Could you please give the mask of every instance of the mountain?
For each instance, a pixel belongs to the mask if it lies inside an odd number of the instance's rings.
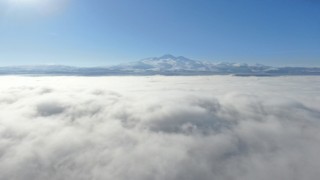
[[[269,68],[268,66],[258,65],[250,66],[244,63],[240,64],[241,63],[216,63],[201,61],[192,60],[185,57],[181,56],[176,57],[172,55],[163,55],[165,56],[143,59],[139,61],[112,67],[113,70],[127,71],[140,72],[159,72],[163,73],[164,72],[179,73],[183,72],[212,73],[223,73],[221,74],[228,73],[226,74],[235,73],[240,73],[242,72],[247,73],[251,73],[263,70]]]
[[[202,62],[189,59],[182,56],[177,57],[170,55],[165,55],[163,56],[143,59],[139,61],[112,67],[112,68],[116,70],[127,71],[135,71],[140,72],[144,71],[163,72],[169,72],[190,71],[205,71],[209,70],[207,68]]]
[[[309,68],[305,67],[272,67],[259,64],[249,65],[245,63],[217,63],[206,61],[200,61],[194,60],[181,56],[175,56],[169,54],[162,56],[143,59],[139,61],[107,67],[83,67],[85,68],[78,67],[55,65],[27,66],[22,66],[0,67],[0,74],[6,75],[9,74],[18,74],[41,75],[83,75],[87,76],[122,75],[154,75],[158,74],[163,75],[213,75],[215,74],[226,75],[230,74],[240,76],[267,76],[290,75],[320,75],[320,68],[318,67]]]

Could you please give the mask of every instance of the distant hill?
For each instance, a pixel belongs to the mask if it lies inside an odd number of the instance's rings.
[[[159,57],[155,57],[143,59],[139,61],[107,67],[92,67],[88,68],[67,66],[53,65],[27,66],[18,66],[0,67],[0,74],[5,75],[74,75],[95,76],[118,75],[226,75],[249,76],[268,76],[291,75],[320,75],[320,67],[272,67],[259,64],[249,65],[245,63],[217,63],[206,61],[200,61],[194,60],[181,56],[176,57],[170,54]]]

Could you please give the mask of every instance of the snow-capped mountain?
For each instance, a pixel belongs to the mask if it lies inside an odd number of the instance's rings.
[[[210,75],[219,74],[223,75],[230,74],[244,76],[264,76],[287,75],[320,75],[320,68],[318,67],[311,68],[303,67],[274,67],[257,64],[251,65],[244,63],[227,63],[229,62],[216,63],[209,61],[200,61],[194,60],[181,56],[175,56],[167,54],[163,56],[143,59],[139,61],[108,67],[98,67],[84,68],[68,66],[52,65],[30,66],[22,66],[0,67],[0,74],[19,74],[42,75],[85,75],[89,76],[106,75],[154,75],[158,74],[163,75]]]
[[[135,72],[148,72],[169,73],[174,73],[178,74],[183,73],[192,73],[207,74],[205,73],[214,74],[222,74],[245,73],[251,73],[262,72],[270,67],[262,65],[255,65],[251,66],[247,64],[243,63],[215,63],[207,61],[202,61],[192,60],[182,56],[177,57],[170,54],[159,57],[155,57],[143,59],[139,61],[120,65],[111,67],[111,69],[120,71]]]
[[[135,70],[146,71],[144,70],[151,71],[200,71],[204,71],[208,70],[207,67],[202,62],[193,60],[187,58],[182,56],[176,57],[172,55],[165,55],[163,56],[143,59],[139,61],[112,67],[113,68],[119,70],[125,70],[132,71],[130,70],[137,71]]]

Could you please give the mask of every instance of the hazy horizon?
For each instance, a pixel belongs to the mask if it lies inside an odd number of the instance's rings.
[[[136,62],[138,62],[145,59],[158,58],[163,56],[168,55],[176,57],[183,57],[191,60],[203,62],[209,62],[214,64],[225,63],[235,63],[251,65],[262,65],[274,67],[301,67],[318,68],[320,67],[320,63],[318,66],[309,66],[304,64],[298,65],[290,65],[286,64],[280,65],[273,65],[267,64],[267,61],[265,64],[257,63],[238,62],[236,61],[215,61],[205,60],[193,59],[186,57],[182,55],[174,55],[170,54],[166,53],[168,54],[164,54],[161,56],[146,57],[141,59],[135,60],[125,61],[121,62],[117,62],[113,61],[113,63],[106,64],[86,65],[77,65],[66,63],[57,64],[53,63],[44,63],[32,64],[28,63],[22,64],[12,64],[8,63],[4,65],[0,66],[1,67],[5,67],[24,66],[62,66],[81,67],[108,67],[125,64]]]

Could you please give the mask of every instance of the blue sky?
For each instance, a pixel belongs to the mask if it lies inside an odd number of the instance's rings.
[[[34,64],[60,64],[82,66],[91,66],[116,64],[169,53],[175,55],[182,55],[193,59],[202,60],[234,62],[259,63],[280,66],[320,66],[320,0],[314,0],[89,0],[0,0],[0,66]]]

